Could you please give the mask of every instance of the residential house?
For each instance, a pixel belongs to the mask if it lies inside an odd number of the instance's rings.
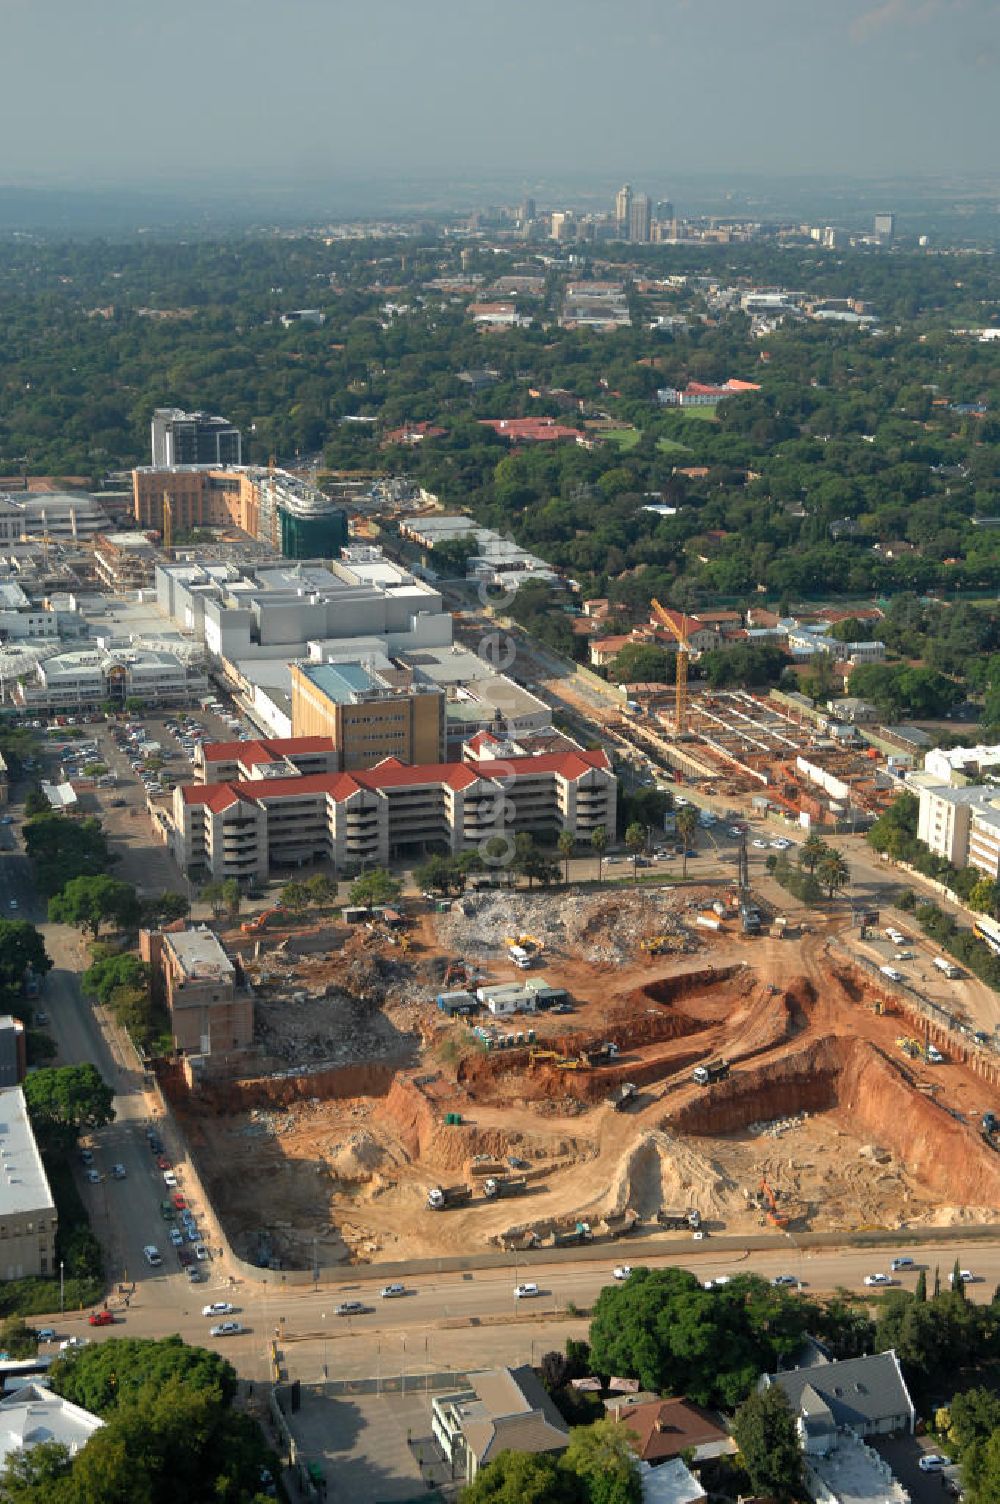
[[[100,1417],[56,1394],[39,1382],[25,1385],[0,1399],[0,1469],[4,1468],[13,1454],[29,1450],[41,1443],[55,1442],[65,1447],[72,1458],[105,1423]]]
[[[802,1419],[805,1434],[804,1445],[821,1436],[832,1439],[839,1430],[846,1430],[861,1438],[904,1432],[914,1434],[916,1413],[894,1349],[880,1353],[832,1362],[823,1361],[761,1378],[761,1389],[777,1386],[784,1392],[794,1413]]]
[[[736,1452],[736,1444],[718,1415],[684,1398],[669,1398],[637,1404],[630,1400],[618,1401],[609,1406],[610,1413],[622,1426],[636,1435],[631,1448],[641,1460],[655,1466],[688,1452],[692,1453],[694,1462]]]
[[[563,1452],[568,1442],[570,1430],[529,1364],[514,1368],[500,1368],[469,1373],[467,1389],[435,1397],[432,1403],[432,1433],[452,1467],[453,1476],[472,1482],[480,1469],[505,1450],[537,1454]]]

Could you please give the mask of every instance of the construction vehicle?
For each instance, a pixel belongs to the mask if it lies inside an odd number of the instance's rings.
[[[640,942],[640,949],[653,956],[678,950],[683,948],[683,941],[681,937],[668,934],[660,934],[644,937]]]
[[[688,701],[687,686],[690,649],[686,632],[685,617],[680,613],[671,613],[654,598],[651,602],[651,612],[658,622],[667,628],[676,641],[675,730],[678,735],[682,735],[687,729],[687,709]],[[675,618],[679,618],[679,625]]]
[[[467,1185],[444,1187],[439,1186],[431,1188],[427,1195],[427,1208],[434,1210],[447,1209],[467,1204],[472,1198],[472,1189]]]
[[[659,1208],[656,1214],[657,1224],[662,1228],[669,1230],[686,1230],[697,1231],[701,1225],[701,1217],[698,1208],[677,1209],[671,1208]]]
[[[557,1064],[564,1061],[565,1057],[557,1050],[537,1048],[531,1050],[529,1058],[531,1065],[549,1062]]]
[[[618,1112],[623,1111],[638,1098],[638,1089],[635,1083],[629,1082],[623,1082],[616,1089],[609,1099],[610,1105]]]
[[[533,957],[527,950],[516,944],[508,945],[508,954],[510,959],[518,969],[530,969],[533,964]]]
[[[897,1047],[909,1058],[915,1059],[920,1057],[922,1053],[922,1047],[917,1039],[907,1036],[899,1036],[896,1040]]]
[[[759,934],[761,927],[761,918],[759,910],[750,902],[742,901],[739,909],[742,928],[745,934]]]
[[[788,1220],[779,1210],[777,1202],[777,1196],[770,1186],[765,1175],[761,1175],[760,1190],[766,1201],[765,1214],[770,1222],[778,1228],[783,1230],[787,1228]]]
[[[706,1086],[718,1081],[726,1079],[730,1073],[730,1063],[724,1059],[717,1059],[697,1066],[692,1073],[692,1080],[699,1085]]]
[[[278,905],[260,913],[241,924],[241,932],[247,934],[257,933],[265,927],[269,919],[283,911]]]
[[[507,1177],[491,1176],[484,1181],[482,1189],[484,1196],[491,1199],[522,1194],[527,1190],[527,1180],[525,1176]]]
[[[574,1229],[554,1232],[553,1247],[569,1247],[588,1242],[592,1239],[592,1231],[588,1222],[577,1222]]]
[[[983,1112],[981,1123],[981,1136],[987,1145],[995,1150],[1000,1151],[1000,1118],[992,1111]]]

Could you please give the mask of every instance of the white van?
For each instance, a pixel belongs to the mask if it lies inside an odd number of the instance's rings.
[[[899,982],[903,980],[903,974],[894,967],[886,965],[879,968],[881,974],[894,982]]]
[[[162,1257],[155,1245],[146,1245],[143,1250],[144,1256],[148,1264],[152,1267],[159,1267],[162,1263]]]

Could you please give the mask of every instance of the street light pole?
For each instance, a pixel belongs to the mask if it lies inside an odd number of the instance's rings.
[[[64,1262],[60,1259],[60,1314],[64,1314]]]

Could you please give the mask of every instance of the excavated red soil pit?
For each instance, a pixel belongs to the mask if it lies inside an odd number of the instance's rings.
[[[662,1125],[675,1132],[705,1137],[736,1133],[752,1123],[773,1120],[805,1111],[840,1115],[855,1133],[887,1147],[912,1175],[949,1205],[962,1204],[987,1207],[1000,1205],[1000,1156],[986,1147],[973,1127],[958,1121],[928,1097],[914,1091],[904,1071],[872,1042],[830,1037],[799,1051],[761,1065],[735,1070],[728,1079],[716,1083],[666,1117]]]

